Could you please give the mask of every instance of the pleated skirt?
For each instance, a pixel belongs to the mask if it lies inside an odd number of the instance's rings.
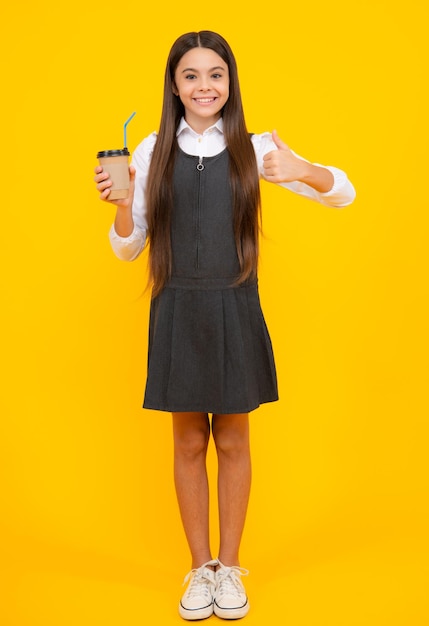
[[[151,303],[149,331],[148,370],[143,407],[150,409],[173,412],[201,412],[219,414],[244,413],[252,411],[261,404],[278,400],[278,394],[275,364],[271,341],[260,305],[257,283],[232,286],[224,279],[180,279],[173,279]]]

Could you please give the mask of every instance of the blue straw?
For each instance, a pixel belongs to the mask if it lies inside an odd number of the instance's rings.
[[[124,126],[124,146],[126,149],[127,145],[127,134],[126,136],[127,126],[128,124],[134,116],[135,116],[136,112],[133,112],[132,114],[125,123]]]

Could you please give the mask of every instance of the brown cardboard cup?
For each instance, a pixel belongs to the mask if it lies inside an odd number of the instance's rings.
[[[107,150],[98,152],[97,158],[104,171],[109,173],[112,184],[108,198],[109,200],[124,199],[128,197],[129,193],[129,167],[128,158],[130,154],[127,148],[120,150]]]

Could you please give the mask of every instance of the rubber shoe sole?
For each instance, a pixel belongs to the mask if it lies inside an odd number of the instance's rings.
[[[213,603],[205,607],[194,609],[187,609],[183,606],[181,602],[179,604],[179,613],[182,618],[189,621],[196,620],[201,620],[209,618],[213,614],[214,610]]]
[[[239,619],[245,617],[249,611],[250,605],[248,599],[246,599],[246,602],[242,607],[224,608],[218,606],[215,599],[214,606],[214,614],[218,617],[222,619],[231,619],[229,620]]]

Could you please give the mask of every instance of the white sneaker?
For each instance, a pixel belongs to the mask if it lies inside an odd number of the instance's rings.
[[[216,587],[214,605],[214,611],[215,615],[223,619],[238,619],[243,617],[248,613],[250,606],[244,587],[241,581],[240,577],[249,573],[246,569],[237,566],[227,567],[218,561],[219,568],[216,573]]]
[[[214,591],[215,593],[216,579],[215,572],[207,566],[216,566],[218,563],[215,559],[204,564],[198,568],[190,571],[185,578],[183,584],[190,583],[179,604],[179,613],[182,618],[188,620],[200,620],[210,617],[213,613]]]

